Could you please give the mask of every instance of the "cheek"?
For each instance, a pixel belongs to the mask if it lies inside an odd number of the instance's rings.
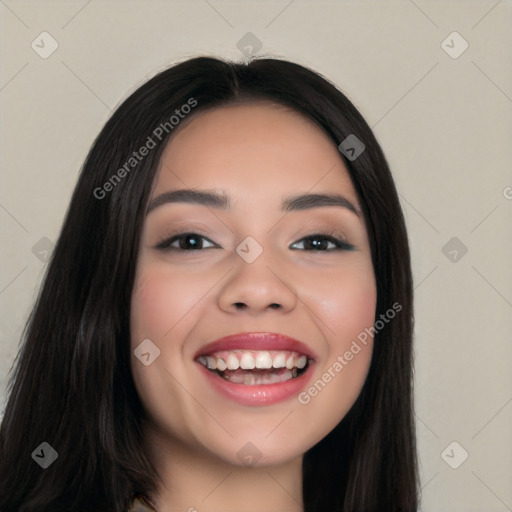
[[[332,338],[337,341],[330,344],[331,348],[342,349],[350,339],[355,339],[360,333],[373,326],[375,319],[376,297],[375,285],[372,283],[368,283],[364,286],[360,285],[354,286],[345,286],[334,293],[331,292],[329,299],[323,302],[323,307],[325,322],[329,325]]]
[[[375,279],[371,265],[365,264],[341,271],[335,275],[330,275],[328,279],[316,280],[315,294],[318,313],[324,323],[330,356],[341,350],[362,332],[374,324],[377,294]]]
[[[325,305],[325,321],[330,327],[327,351],[328,355],[327,360],[329,370],[339,370],[336,374],[343,375],[333,387],[345,387],[345,394],[354,397],[362,386],[368,370],[371,358],[373,346],[373,338],[368,335],[375,322],[375,313],[377,296],[375,280],[372,271],[361,270],[360,272],[355,271],[340,279],[335,291],[325,295],[330,299]],[[338,365],[333,369],[333,365],[336,360],[343,368]]]
[[[164,318],[171,320],[172,313],[175,309],[175,297],[169,290],[164,280],[158,279],[158,275],[150,271],[145,271],[137,278],[132,296],[131,316],[132,334],[132,342],[136,342],[139,337],[160,338],[165,331]],[[162,316],[162,311],[165,307],[168,315]],[[172,285],[175,287],[176,283]]]
[[[180,321],[190,309],[188,297],[193,297],[191,282],[188,278],[186,284],[176,276],[162,271],[155,266],[147,266],[141,268],[137,275],[131,301],[131,333],[132,371],[140,394],[148,406],[155,401],[155,397],[162,396],[170,392],[168,369],[172,369],[173,374],[184,370],[174,362],[181,360],[182,345],[181,340]],[[141,363],[133,353],[140,343],[148,338],[159,348],[159,355],[152,363],[146,366]]]
[[[163,431],[168,432],[170,427],[173,434],[185,436],[188,429],[186,421],[187,414],[175,415],[174,410],[187,411],[191,405],[188,395],[183,393],[181,387],[175,382],[186,382],[187,372],[191,370],[183,365],[183,341],[190,326],[189,322],[194,320],[194,307],[204,293],[205,280],[194,279],[190,274],[185,279],[182,273],[170,272],[168,268],[154,263],[139,267],[132,295],[131,308],[131,344],[132,352],[144,339],[150,339],[160,350],[159,356],[150,364],[146,366],[132,355],[132,373],[137,391],[150,418]],[[172,409],[166,404],[173,404]]]
[[[185,280],[182,274],[171,273],[165,269],[160,269],[155,265],[142,270],[136,280],[132,296],[131,313],[132,342],[136,342],[140,337],[153,339],[163,342],[175,328],[180,320],[192,310],[204,292],[204,280],[198,280],[197,287],[193,276],[188,276]]]
[[[317,315],[321,320],[325,337],[321,361],[309,386],[299,397],[305,414],[314,416],[319,419],[317,426],[324,435],[331,431],[348,412],[358,397],[366,379],[372,356],[373,340],[369,333],[375,322],[375,312],[377,296],[375,279],[370,265],[352,267],[351,271],[341,272],[335,277],[331,275],[330,281],[317,281],[316,294]]]

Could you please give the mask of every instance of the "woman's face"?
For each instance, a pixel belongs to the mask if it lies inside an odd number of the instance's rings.
[[[198,114],[174,133],[161,159],[143,231],[131,308],[132,369],[136,387],[148,415],[147,429],[165,445],[177,450],[185,448],[237,465],[272,465],[296,459],[330,432],[348,412],[362,388],[371,360],[372,338],[361,344],[357,336],[374,324],[376,288],[367,233],[356,194],[338,149],[318,127],[298,114],[268,101],[213,109]],[[185,189],[219,195],[217,201],[196,195],[168,195]],[[256,336],[230,337],[246,333],[267,333]]]

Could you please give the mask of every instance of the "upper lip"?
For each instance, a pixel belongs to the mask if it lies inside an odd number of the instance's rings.
[[[206,356],[224,350],[228,351],[237,349],[258,351],[267,350],[279,350],[295,352],[308,356],[308,359],[316,359],[315,354],[307,345],[300,341],[283,334],[267,332],[249,332],[245,333],[240,333],[229,335],[209,343],[199,349],[194,356],[195,359],[201,356]]]

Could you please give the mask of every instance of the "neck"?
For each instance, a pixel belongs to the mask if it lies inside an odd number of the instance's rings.
[[[221,459],[205,449],[201,450],[164,436],[149,427],[145,434],[147,452],[160,478],[157,493],[149,497],[158,512],[237,512],[303,512],[302,491],[302,456],[278,465],[263,467],[254,467],[238,466]]]

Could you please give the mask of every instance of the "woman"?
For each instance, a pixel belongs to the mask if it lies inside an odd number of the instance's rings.
[[[186,511],[415,511],[417,506],[417,470],[412,398],[412,283],[407,235],[397,193],[384,155],[366,122],[346,97],[321,75],[291,62],[268,58],[237,64],[200,56],[178,64],[153,77],[120,105],[97,138],[85,162],[39,296],[28,323],[1,429],[1,511],[123,511],[127,510]]]

